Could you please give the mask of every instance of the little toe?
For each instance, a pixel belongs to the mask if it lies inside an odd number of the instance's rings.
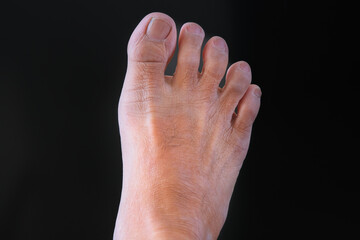
[[[257,85],[252,84],[248,88],[245,94],[240,101],[238,105],[237,115],[233,122],[233,127],[242,139],[250,139],[251,129],[260,108],[261,90]]]
[[[156,12],[149,14],[143,18],[134,31],[131,36],[128,45],[128,72],[132,73],[136,75],[136,79],[140,81],[145,80],[159,80],[159,78],[164,78],[164,73],[167,65],[170,61],[175,49],[176,43],[176,26],[172,18],[165,14]]]
[[[219,84],[226,71],[228,63],[228,48],[225,40],[220,37],[215,36],[211,38],[206,44],[203,51],[203,66],[201,80],[201,86],[214,92],[218,91]]]
[[[184,84],[193,83],[193,81],[198,79],[201,50],[202,43],[205,35],[204,30],[198,24],[194,23],[187,23],[182,26],[179,37],[179,48],[176,71],[175,70],[174,79],[175,83],[180,85]]]

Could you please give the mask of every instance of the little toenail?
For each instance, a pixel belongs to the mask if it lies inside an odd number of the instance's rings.
[[[250,69],[249,65],[245,62],[240,62],[239,65],[240,70],[242,70],[244,72],[249,72],[250,70]]]
[[[253,93],[254,95],[259,98],[261,97],[262,93],[261,89],[258,87],[253,91]]]
[[[166,38],[169,34],[171,29],[171,25],[165,21],[160,19],[154,18],[153,17],[149,24],[147,30],[147,35],[151,40],[160,41],[166,39]]]
[[[222,51],[226,51],[227,50],[227,46],[225,41],[221,38],[215,38],[213,42],[214,46],[217,48]]]

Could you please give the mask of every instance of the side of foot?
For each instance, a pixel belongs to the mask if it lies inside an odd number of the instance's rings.
[[[206,44],[202,54],[204,64],[201,73],[198,71],[201,54],[201,47],[204,37],[204,30],[196,23],[187,23],[182,26],[179,37],[179,50],[176,70],[173,76],[165,76],[164,72],[175,50],[177,36],[175,22],[168,16],[161,13],[151,13],[142,20],[133,32],[128,45],[128,67],[119,104],[119,121],[123,160],[123,186],[120,206],[113,239],[216,239],[226,219],[229,204],[235,183],[249,146],[252,126],[260,106],[261,89],[251,83],[251,69],[245,61],[236,62],[227,69],[229,51],[225,41],[219,37],[213,37]],[[224,88],[219,88],[219,83],[226,73],[226,83]]]

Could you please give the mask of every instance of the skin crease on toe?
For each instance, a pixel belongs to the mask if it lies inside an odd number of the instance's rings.
[[[170,17],[162,13],[151,13],[142,20],[133,32],[128,45],[128,67],[119,103],[119,123],[123,162],[123,182],[121,200],[113,239],[216,239],[225,221],[231,196],[241,167],[249,147],[252,125],[259,110],[261,92],[259,87],[251,84],[251,71],[249,65],[242,61],[233,64],[226,73],[229,48],[221,37],[213,37],[206,44],[202,55],[204,64],[201,74],[198,70],[201,54],[201,47],[205,34],[203,29],[195,23],[184,24],[180,32],[178,62],[174,76],[165,77],[164,72],[174,52],[177,37],[175,23]],[[226,83],[223,89],[218,88],[221,78],[226,74]],[[236,106],[239,110],[234,113]]]

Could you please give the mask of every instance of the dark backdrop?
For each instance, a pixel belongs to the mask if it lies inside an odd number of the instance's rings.
[[[359,88],[355,83],[358,78],[355,66],[358,25],[355,20],[355,8],[339,1],[273,1],[259,0],[155,1],[74,0],[70,1],[25,1],[1,2],[0,9],[0,239],[111,239],[121,192],[121,152],[117,121],[117,105],[126,68],[126,45],[131,32],[144,15],[154,10],[170,14],[178,23],[193,21],[203,26],[208,37],[220,34],[229,44],[231,61],[246,60],[252,65],[254,83],[260,85],[263,91],[262,107],[255,125],[250,151],[240,174],[232,200],[228,217],[219,239],[311,239],[323,239],[336,236],[340,239],[354,239],[360,227],[359,214],[359,174],[355,164],[358,160],[357,100]]]

